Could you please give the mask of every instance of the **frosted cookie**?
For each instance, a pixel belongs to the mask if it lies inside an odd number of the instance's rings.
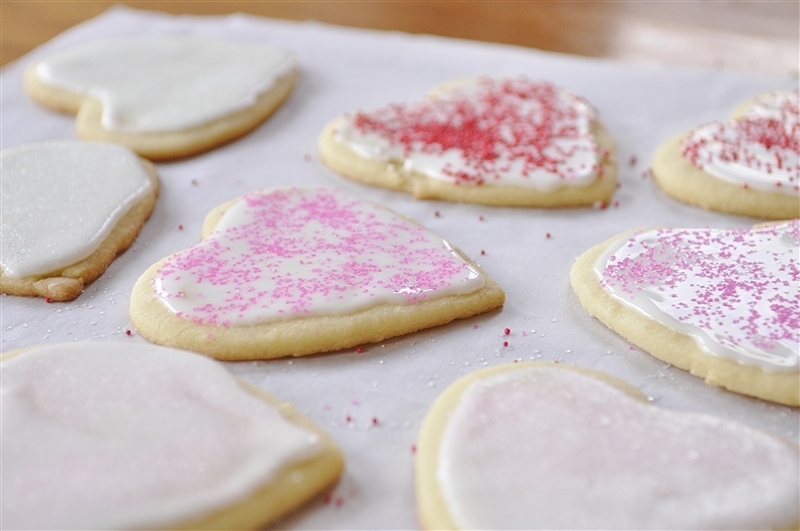
[[[152,160],[172,159],[196,154],[216,147],[246,134],[256,127],[277,109],[291,91],[296,75],[295,58],[288,51],[265,44],[221,41],[210,37],[182,35],[140,35],[92,42],[55,52],[30,66],[25,72],[25,88],[30,97],[43,105],[64,112],[77,114],[76,130],[79,138],[117,142]]]
[[[664,142],[655,153],[652,164],[652,174],[659,186],[669,195],[687,203],[711,210],[768,219],[787,219],[800,217],[800,93],[795,90],[769,93],[747,101],[737,107],[732,118],[726,121],[713,122],[675,136]]]
[[[708,383],[747,395],[794,406],[800,405],[800,219],[744,229],[651,229],[618,235],[588,250],[577,259],[571,270],[571,283],[581,303],[588,312],[632,343],[660,359],[703,378]]]
[[[4,528],[22,529],[255,529],[294,509],[336,481],[344,464],[340,452],[327,436],[288,405],[237,381],[218,363],[203,356],[156,346],[96,342],[46,345],[12,352],[2,356],[2,439],[3,443],[2,508]]]
[[[130,302],[130,319],[142,335],[155,343],[201,352],[225,360],[258,359],[303,355],[338,350],[421,330],[498,308],[504,303],[504,292],[487,274],[450,244],[418,224],[382,206],[327,188],[286,188],[253,192],[214,208],[205,219],[202,243],[170,256],[151,266],[135,283]]]
[[[374,110],[349,113],[335,119],[324,128],[319,139],[320,154],[324,163],[343,176],[372,185],[408,192],[420,199],[435,199],[492,205],[536,207],[557,207],[586,205],[609,201],[614,191],[617,173],[613,140],[588,102],[578,95],[549,83],[520,78],[498,79],[479,77],[446,84],[435,90],[426,100],[385,106]]]
[[[800,456],[796,445],[749,427],[711,416],[667,410],[650,404],[642,394],[625,383],[598,372],[557,364],[528,362],[483,369],[455,382],[436,400],[423,423],[417,447],[417,499],[424,529],[795,529],[800,520],[798,467]]]
[[[100,276],[119,253],[130,246],[154,208],[158,192],[159,182],[153,165],[123,146],[105,142],[51,141],[5,149],[0,154],[2,173],[0,196],[2,223],[0,230],[0,294],[43,297],[53,301],[67,301],[78,297],[86,285]]]

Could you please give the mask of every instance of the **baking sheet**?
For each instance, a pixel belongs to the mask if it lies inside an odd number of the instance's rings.
[[[414,495],[413,448],[422,419],[435,397],[457,378],[479,368],[520,360],[559,360],[605,371],[632,383],[661,407],[720,415],[796,441],[800,438],[800,411],[719,390],[636,349],[584,312],[569,287],[568,272],[573,260],[588,247],[624,230],[653,225],[692,227],[745,227],[759,220],[699,210],[666,197],[646,175],[653,149],[667,136],[706,121],[725,118],[737,102],[763,91],[796,86],[796,79],[748,75],[718,70],[649,66],[553,54],[523,48],[407,34],[349,29],[315,23],[268,20],[238,14],[222,17],[174,16],[117,7],[68,31],[2,70],[1,148],[38,140],[74,138],[74,118],[45,110],[26,98],[21,83],[23,69],[30,61],[62,47],[106,36],[145,33],[209,34],[232,39],[269,42],[296,51],[302,72],[293,94],[278,112],[252,134],[219,150],[178,162],[158,164],[162,191],[155,211],[134,245],[74,302],[49,304],[40,299],[0,296],[0,348],[3,352],[40,343],[75,341],[146,342],[133,331],[126,310],[133,282],[154,261],[198,242],[203,217],[213,206],[254,189],[292,184],[336,186],[356,196],[376,200],[426,225],[475,258],[506,289],[507,301],[502,310],[352,351],[288,360],[226,363],[232,373],[292,404],[328,431],[344,452],[348,463],[342,479],[328,498],[317,500],[275,527],[294,529],[417,529]],[[416,200],[407,195],[349,182],[322,166],[316,155],[316,138],[323,125],[342,112],[413,99],[447,79],[477,74],[519,75],[550,80],[585,95],[617,141],[620,184],[611,207],[546,210],[488,207]]]

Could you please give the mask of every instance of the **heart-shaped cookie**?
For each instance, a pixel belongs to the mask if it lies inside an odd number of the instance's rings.
[[[425,529],[794,529],[800,522],[800,476],[800,453],[795,445],[754,429],[719,418],[658,408],[632,387],[601,373],[559,364],[528,362],[490,368],[470,374],[449,387],[434,403],[423,424],[417,448],[417,487],[419,511]]]
[[[590,249],[579,257],[571,271],[572,286],[586,310],[631,342],[660,359],[705,378],[707,382],[741,393],[791,405],[800,406],[800,219],[744,229],[654,229],[622,234]]]
[[[296,74],[295,59],[288,51],[261,43],[233,42],[202,36],[180,35],[142,35],[91,42],[58,51],[31,65],[24,76],[27,93],[37,102],[57,110],[77,114],[77,135],[84,139],[113,141],[127,146],[151,160],[169,159],[192,155],[213,148],[246,134],[266,119],[291,92]]]
[[[200,355],[151,345],[92,342],[35,346],[2,355],[2,393],[3,495],[0,499],[5,529],[257,529],[303,503],[336,481],[344,465],[340,452],[325,434],[285,403],[235,380],[220,364]]]
[[[613,141],[589,104],[582,97],[550,83],[520,78],[498,79],[480,77],[449,83],[438,88],[425,101],[389,105],[373,110],[350,113],[335,119],[324,128],[319,140],[320,154],[326,164],[346,177],[370,184],[412,193],[416,198],[433,198],[493,205],[547,207],[585,205],[608,201],[613,193],[617,177]]]
[[[84,285],[99,277],[118,254],[132,244],[155,205],[159,182],[153,166],[125,147],[105,142],[53,141],[5,149],[0,154],[3,175],[1,180],[0,207],[3,216],[0,243],[0,293],[16,295],[45,297],[55,301],[73,300],[82,292]]]
[[[756,97],[737,107],[733,118],[727,121],[713,122],[675,136],[663,143],[654,155],[652,170],[655,180],[666,193],[682,201],[708,209],[769,219],[785,219],[800,217],[800,93],[796,90],[773,92]]]
[[[504,292],[495,282],[447,242],[416,223],[384,207],[327,188],[288,188],[253,192],[216,208],[206,218],[203,241],[152,266],[137,280],[131,299],[130,316],[137,329],[151,341],[205,353],[221,359],[259,359],[331,351],[409,333],[494,309],[504,304]]]

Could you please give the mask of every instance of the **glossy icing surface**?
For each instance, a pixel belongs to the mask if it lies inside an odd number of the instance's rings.
[[[196,354],[146,345],[88,343],[44,345],[2,362],[2,506],[3,526],[9,529],[40,529],[157,528],[200,517],[237,500],[272,478],[281,467],[317,453],[320,443],[316,435],[290,424],[278,410],[248,392],[219,364]]]
[[[107,129],[134,132],[174,131],[204,124],[251,105],[260,94],[270,89],[280,77],[287,75],[294,67],[294,58],[289,52],[269,45],[219,40],[204,36],[173,35],[144,35],[89,43],[54,53],[39,63],[36,72],[43,82],[96,98],[103,103],[102,125]]]
[[[711,354],[760,367],[768,371],[800,371],[800,219],[774,225],[744,229],[660,229],[645,231],[611,245],[607,252],[598,259],[595,268],[605,289],[623,303],[675,329],[692,336],[700,347]]]
[[[421,300],[476,291],[485,284],[482,275],[454,251],[448,243],[423,227],[375,203],[360,200],[327,188],[288,188],[247,194],[226,211],[213,233],[198,245],[169,257],[156,274],[154,284],[155,295],[178,315],[199,323],[227,326],[246,325],[290,319],[304,316],[345,314],[382,304],[411,304]]]
[[[565,186],[585,186],[595,181],[600,171],[603,154],[593,138],[591,127],[595,117],[594,109],[582,98],[550,83],[532,81],[524,78],[494,79],[482,77],[441,90],[425,101],[388,105],[382,108],[347,115],[335,138],[363,157],[401,165],[404,170],[418,172],[429,177],[463,185],[514,185],[549,190]]]
[[[139,158],[127,148],[109,143],[70,141],[54,141],[5,149],[0,154],[3,175],[1,181],[0,206],[3,215],[0,260],[4,275],[15,278],[44,274],[75,263],[89,256],[107,237],[119,219],[127,213],[134,204],[152,191],[152,183]]]
[[[796,91],[775,92],[759,97],[741,117],[723,122],[715,122],[699,127],[684,140],[681,146],[684,156],[707,173],[724,180],[746,187],[798,196],[800,201],[800,93]]]
[[[449,512],[460,529],[724,529],[787,528],[800,518],[797,448],[761,432],[714,417],[665,410],[636,399],[598,379],[559,367],[526,367],[520,364],[517,368],[477,380],[464,390],[447,424],[439,446],[437,479]]]

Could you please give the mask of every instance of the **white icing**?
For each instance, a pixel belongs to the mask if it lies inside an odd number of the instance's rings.
[[[756,366],[768,371],[800,371],[800,219],[772,226],[752,229],[727,230],[711,229],[665,229],[645,231],[616,242],[595,262],[595,270],[607,291],[624,305],[694,338],[700,348],[713,355]]]
[[[683,143],[684,153],[707,173],[725,181],[762,190],[800,196],[800,104],[798,92],[782,91],[761,96],[739,118],[724,122],[713,122],[697,128]]]
[[[800,90],[796,89],[794,90],[779,90],[760,95],[749,102],[746,108],[743,109],[741,115],[747,117],[766,117],[775,118],[781,120],[792,120],[791,114],[799,112],[796,110],[800,105]],[[797,115],[793,119],[798,120]]]
[[[438,452],[437,479],[449,513],[460,529],[768,529],[788,528],[800,519],[797,448],[766,434],[716,418],[661,409],[631,397],[600,380],[560,367],[528,367],[493,375],[471,384],[462,394],[446,425]]]
[[[202,356],[149,345],[76,343],[42,346],[2,362],[2,382],[2,522],[6,529],[56,529],[161,528],[204,516],[242,498],[274,476],[281,467],[315,454],[319,449],[318,436],[289,423],[278,410],[244,390],[219,363]]]
[[[445,241],[423,227],[377,204],[352,198],[340,192],[323,188],[291,188],[248,194],[228,209],[211,235],[198,245],[170,257],[157,273],[154,286],[156,296],[178,315],[202,323],[224,325],[247,325],[315,315],[341,315],[384,304],[410,304],[420,300],[474,292],[484,285],[484,278]]]
[[[427,101],[396,105],[346,116],[335,132],[334,138],[362,157],[398,165],[402,171],[420,173],[430,178],[465,185],[498,185],[530,187],[547,191],[566,186],[586,186],[597,180],[602,154],[590,130],[597,115],[584,99],[565,89],[548,84],[521,79],[494,80],[487,78],[476,78],[439,91]],[[377,130],[359,126],[357,120],[364,118],[381,124]],[[437,127],[459,131],[444,138]],[[399,140],[408,136],[412,142]]]
[[[4,275],[14,278],[45,274],[73,264],[87,257],[99,247],[119,220],[139,201],[152,191],[152,183],[139,158],[127,148],[110,143],[70,141],[53,141],[6,149],[0,152],[2,171],[0,202],[3,218],[0,245],[0,261]]]
[[[294,69],[294,56],[289,52],[269,45],[217,40],[209,37],[189,36],[144,35],[89,43],[57,52],[40,62],[36,71],[43,82],[96,98],[103,103],[102,125],[107,129],[134,132],[174,131],[204,124],[249,106],[262,94]]]

